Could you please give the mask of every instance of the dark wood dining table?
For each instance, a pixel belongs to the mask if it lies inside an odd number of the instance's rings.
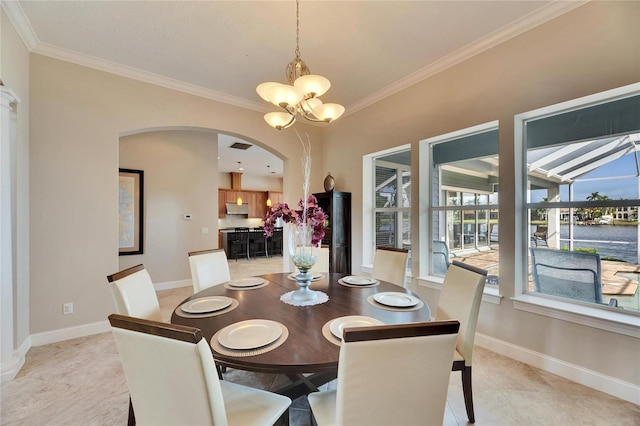
[[[285,342],[273,350],[258,355],[237,357],[221,353],[212,348],[214,358],[219,365],[250,371],[285,374],[295,381],[288,387],[278,392],[293,397],[313,391],[318,386],[336,377],[340,346],[323,335],[323,326],[333,319],[345,316],[358,315],[373,317],[387,324],[394,324],[430,321],[429,306],[425,302],[419,309],[391,310],[366,299],[378,292],[402,292],[418,297],[408,289],[383,281],[374,286],[344,286],[338,282],[345,274],[323,274],[323,278],[312,282],[310,288],[326,293],[329,298],[327,302],[310,306],[294,306],[279,300],[282,295],[298,288],[297,282],[289,278],[287,273],[275,273],[258,276],[268,281],[268,285],[259,288],[231,289],[224,285],[219,285],[205,289],[184,300],[174,311],[171,318],[172,323],[195,327],[200,329],[204,338],[211,343],[211,338],[223,328],[238,322],[253,319],[274,320],[286,326],[289,334]],[[228,312],[212,316],[187,318],[176,313],[182,304],[190,300],[207,296],[224,296],[238,300],[238,306]]]

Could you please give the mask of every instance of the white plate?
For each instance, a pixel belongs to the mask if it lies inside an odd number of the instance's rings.
[[[344,328],[355,327],[364,327],[378,325],[385,325],[382,321],[371,317],[363,316],[347,316],[343,317],[337,318],[331,322],[329,326],[331,331],[333,335],[342,340],[343,332]]]
[[[368,285],[375,284],[376,280],[370,277],[364,276],[348,276],[343,278],[343,281],[349,284],[354,285]]]
[[[258,319],[256,320],[248,320],[239,322],[226,327],[220,333],[218,337],[219,344],[231,349],[252,349],[264,346],[277,340],[282,335],[282,327],[278,322],[267,320]]]
[[[247,277],[245,278],[239,278],[229,281],[229,285],[233,287],[243,288],[246,287],[254,287],[265,283],[264,279],[256,277]]]
[[[188,301],[181,306],[181,308],[184,312],[191,313],[204,313],[217,311],[225,308],[232,304],[232,299],[224,296],[212,296],[210,297],[204,297]]]
[[[374,295],[374,300],[379,303],[389,306],[394,307],[411,307],[417,305],[420,301],[419,299],[411,295],[405,293],[397,292],[382,292]]]
[[[315,272],[317,273],[312,273],[312,280],[318,280],[322,278],[323,277],[323,273],[319,273]],[[297,273],[292,273],[288,275],[288,279],[289,278],[293,280],[296,280]]]

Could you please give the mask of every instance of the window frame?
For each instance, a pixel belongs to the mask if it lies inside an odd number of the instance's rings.
[[[443,282],[443,277],[433,274],[432,270],[431,253],[432,247],[431,242],[434,234],[433,229],[433,219],[435,212],[458,210],[474,210],[476,217],[479,211],[484,211],[499,210],[499,204],[481,204],[453,206],[446,205],[432,206],[433,197],[432,178],[433,169],[432,164],[432,146],[476,134],[499,130],[499,120],[488,122],[429,138],[420,141],[420,164],[424,166],[420,168],[420,186],[421,190],[420,205],[425,207],[425,214],[421,216],[421,227],[424,231],[419,234],[426,237],[423,243],[424,250],[421,250],[420,261],[420,277],[424,276],[425,280],[439,283]],[[499,297],[499,288],[491,288],[485,287],[485,292]],[[423,188],[427,188],[425,196]]]
[[[581,109],[627,97],[640,94],[640,83],[634,83],[629,85],[526,112],[514,116],[514,135],[515,205],[515,261],[514,270],[515,276],[513,301],[515,309],[550,317],[605,330],[640,338],[640,316],[634,312],[622,310],[613,310],[605,306],[588,305],[568,299],[561,299],[525,292],[528,279],[528,249],[529,245],[528,218],[529,208],[539,207],[541,203],[529,203],[527,181],[527,147],[525,141],[525,124],[529,121]]]

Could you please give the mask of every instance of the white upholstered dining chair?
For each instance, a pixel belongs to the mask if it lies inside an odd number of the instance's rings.
[[[435,319],[439,321],[454,319],[460,320],[460,330],[457,340],[452,367],[452,371],[461,371],[463,389],[466,411],[470,422],[475,423],[472,392],[472,359],[477,320],[487,274],[485,270],[454,260],[446,272],[437,307]]]
[[[289,398],[269,392],[225,381],[219,381],[210,347],[197,328],[169,324],[112,314],[109,319],[121,359],[130,393],[136,425],[271,425],[277,422],[288,423],[288,409],[291,403]]]
[[[388,247],[378,247],[376,250],[373,263],[372,277],[381,280],[393,283],[400,286],[405,287],[406,274],[408,259],[408,250]]]
[[[116,307],[116,311],[118,314],[141,318],[156,321],[162,321],[162,317],[159,304],[154,286],[148,273],[142,264],[140,264],[107,276],[107,278]]]
[[[443,420],[454,349],[459,325],[458,321],[445,321],[394,325],[390,325],[345,329],[340,349],[336,390],[310,393],[307,398],[318,426],[331,425],[441,425]]]
[[[329,255],[329,246],[323,245],[317,249],[318,251],[318,257],[315,263],[309,271],[313,273],[329,273],[330,266],[329,264],[330,260]],[[293,270],[294,275],[296,275],[300,272],[294,264],[292,259],[290,257],[290,264]]]
[[[188,253],[193,287],[195,293],[207,288],[227,282],[231,280],[228,262],[224,249],[212,249],[208,250],[194,251]]]

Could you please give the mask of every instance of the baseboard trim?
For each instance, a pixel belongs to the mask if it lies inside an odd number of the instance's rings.
[[[192,283],[191,279],[184,279],[186,280],[168,281],[169,282],[155,283],[154,285],[155,291],[159,291],[177,288],[192,286]]]
[[[96,322],[87,324],[40,333],[32,334],[30,337],[32,346],[40,346],[80,337],[82,337],[111,331],[109,322],[105,320],[105,321]]]
[[[572,381],[630,402],[640,405],[640,386],[561,360],[480,333],[476,333],[475,343],[481,347],[565,378]]]
[[[30,342],[29,346],[24,353],[32,346],[40,346],[80,337],[107,332],[111,331],[110,330],[109,322],[105,320],[97,322],[45,332],[33,334],[29,337]],[[154,288],[158,291],[176,288],[191,286],[192,284],[190,279],[173,281],[154,284]]]

